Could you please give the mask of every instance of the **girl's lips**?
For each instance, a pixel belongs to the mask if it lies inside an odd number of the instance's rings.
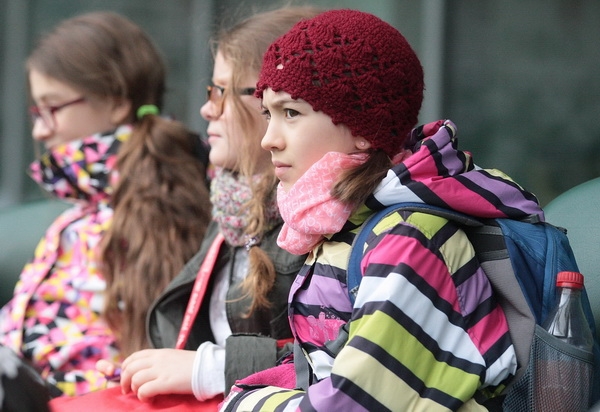
[[[221,138],[219,137],[221,136],[213,134],[209,134],[207,140],[210,145],[211,141],[213,142]]]
[[[291,166],[280,162],[272,162],[275,168],[274,172],[276,176],[279,180],[283,180],[284,175]]]

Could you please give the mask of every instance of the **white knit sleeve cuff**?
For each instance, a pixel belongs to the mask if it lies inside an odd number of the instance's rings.
[[[198,347],[194,361],[192,377],[192,388],[194,396],[201,401],[209,399],[219,394],[223,394],[225,390],[225,379],[224,375],[225,365],[225,348],[218,346],[211,342],[205,342]]]

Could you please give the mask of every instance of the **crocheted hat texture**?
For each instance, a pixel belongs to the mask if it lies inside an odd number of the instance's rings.
[[[353,10],[330,10],[310,19],[299,22],[288,32],[271,44],[263,58],[263,64],[257,85],[256,96],[261,97],[266,88],[289,93],[293,99],[302,99],[309,103],[315,111],[321,111],[330,116],[334,124],[345,124],[355,136],[361,136],[370,142],[373,148],[384,150],[391,158],[403,149],[403,144],[411,130],[416,124],[423,97],[423,71],[417,56],[407,41],[398,30],[372,14]]]

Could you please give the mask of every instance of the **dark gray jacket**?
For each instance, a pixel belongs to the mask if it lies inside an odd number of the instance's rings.
[[[243,317],[249,306],[250,299],[243,296],[239,282],[231,285],[228,291],[226,308],[228,320],[233,334],[226,342],[226,383],[235,378],[242,378],[253,372],[274,366],[277,355],[276,340],[291,338],[292,334],[289,327],[287,307],[289,289],[304,261],[306,256],[295,256],[277,247],[276,240],[282,225],[278,225],[265,235],[260,246],[269,256],[273,262],[277,273],[277,278],[269,297],[272,304],[269,310],[256,311],[249,317]],[[147,321],[147,331],[150,342],[156,348],[174,348],[198,270],[219,230],[217,223],[213,222],[209,225],[199,252],[189,261],[183,269],[171,282],[159,298],[154,302],[149,311]],[[185,349],[196,350],[200,344],[206,341],[215,342],[209,323],[209,303],[213,285],[212,279],[208,286],[202,305],[191,330]],[[234,255],[234,248],[223,242],[212,274],[218,272]]]

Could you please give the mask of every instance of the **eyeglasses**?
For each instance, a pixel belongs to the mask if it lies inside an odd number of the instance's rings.
[[[207,85],[207,100],[212,102],[216,109],[216,111],[214,114],[217,118],[221,116],[223,112],[224,106],[225,88],[220,86],[214,85]],[[232,92],[239,95],[246,95],[250,96],[254,94],[257,88],[250,87],[248,88],[236,89]]]
[[[45,124],[49,129],[54,130],[56,126],[55,113],[60,110],[68,106],[84,102],[86,100],[85,97],[79,97],[79,98],[69,101],[59,105],[49,106],[31,106],[29,110],[32,121],[34,124],[38,119],[42,119]]]

